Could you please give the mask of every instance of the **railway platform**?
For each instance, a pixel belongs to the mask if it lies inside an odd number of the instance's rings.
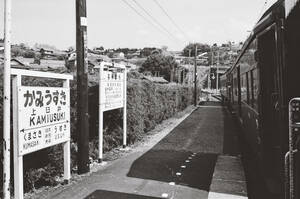
[[[206,103],[200,106],[184,119],[173,127],[169,127],[168,132],[160,131],[159,136],[150,142],[140,147],[132,148],[130,152],[119,159],[109,162],[102,169],[87,176],[82,177],[81,181],[73,182],[68,185],[36,194],[34,198],[53,198],[60,199],[64,198],[81,199],[92,199],[96,198],[107,199],[156,199],[161,198],[184,199],[247,199],[247,191],[244,172],[240,157],[237,134],[238,130],[229,112],[218,103],[214,102],[212,103]]]

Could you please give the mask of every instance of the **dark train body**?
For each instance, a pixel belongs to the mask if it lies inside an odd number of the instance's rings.
[[[262,176],[262,180],[269,192],[275,194],[280,198],[284,198],[284,185],[285,181],[284,168],[284,158],[289,146],[288,104],[290,99],[300,96],[300,10],[299,1],[295,0],[285,1],[277,1],[271,8],[269,8],[265,13],[254,28],[250,36],[246,41],[236,62],[224,75],[220,77],[221,87],[220,91],[222,96],[223,102],[228,105],[230,110],[236,115],[243,131],[242,134],[246,141],[258,165],[259,171]],[[294,198],[300,198],[299,191],[300,174],[298,171],[300,167],[300,163],[296,163],[296,191],[297,196]]]

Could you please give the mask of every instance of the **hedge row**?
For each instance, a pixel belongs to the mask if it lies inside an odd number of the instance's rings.
[[[128,75],[127,92],[127,113],[128,143],[131,144],[142,138],[147,132],[166,119],[172,116],[177,112],[182,110],[193,103],[193,88],[175,84],[156,84],[149,81],[140,79],[140,74],[134,73]],[[44,186],[52,186],[58,183],[57,177],[62,176],[63,171],[62,150],[62,146],[56,146],[24,156],[24,183],[26,192]],[[108,151],[122,144],[122,110],[115,110],[104,113],[104,151]],[[93,82],[89,90],[90,124],[90,157],[97,160],[98,148],[98,87],[97,83]],[[72,141],[71,147],[72,157],[72,171],[76,171],[76,151],[77,153],[76,134],[76,79],[71,85],[71,115],[72,129],[71,127]],[[37,79],[36,84],[45,86],[44,84]],[[52,86],[59,83],[52,82],[48,82]],[[0,102],[0,110],[2,114],[2,102]],[[2,146],[0,153],[2,158]],[[2,171],[2,165],[1,163],[0,171]]]

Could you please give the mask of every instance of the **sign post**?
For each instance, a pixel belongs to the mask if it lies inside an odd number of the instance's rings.
[[[94,68],[99,68],[99,154],[98,161],[102,163],[103,157],[103,112],[108,111],[115,109],[123,108],[123,147],[125,148],[127,145],[127,118],[126,113],[127,115],[126,105],[127,79],[126,67],[124,65],[106,62],[102,62],[100,66]]]
[[[123,73],[124,77],[123,86],[124,90],[123,88],[123,148],[126,148],[127,144],[127,75],[126,66],[125,69]]]
[[[52,146],[63,143],[64,152],[64,179],[67,184],[71,176],[70,161],[70,96],[69,81],[74,78],[70,75],[23,70],[15,69],[11,69],[11,73],[13,76],[13,119],[14,165],[14,190],[15,198],[19,199],[23,199],[23,156],[30,153]],[[49,87],[27,86],[22,86],[22,76],[58,79],[63,80],[63,87]]]
[[[10,187],[9,189],[10,181],[10,155],[11,157],[10,150],[10,113],[11,85],[10,81],[11,55],[11,0],[5,0],[5,9],[4,22],[5,26],[4,31],[4,41],[5,45],[4,52],[4,62],[3,85],[3,95],[4,93],[3,100],[3,199],[10,199]]]

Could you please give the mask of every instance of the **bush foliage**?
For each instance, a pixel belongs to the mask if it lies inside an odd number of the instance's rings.
[[[142,138],[147,132],[155,127],[159,123],[172,116],[177,112],[182,110],[192,103],[193,97],[193,88],[175,84],[156,84],[149,81],[140,79],[141,74],[136,72],[128,74],[127,101],[127,121],[128,143],[131,144]],[[24,156],[24,179],[25,191],[29,191],[44,186],[52,186],[58,183],[57,178],[62,176],[63,171],[63,154],[62,147],[58,145]],[[104,113],[104,151],[108,151],[114,148],[122,145],[122,109],[110,111]],[[97,159],[98,151],[98,86],[94,81],[89,89],[90,123],[90,158]],[[76,171],[77,152],[76,135],[76,78],[71,84],[71,119],[71,133],[72,141],[71,145],[72,171]],[[33,84],[41,86],[59,86],[61,82],[50,81],[46,83],[42,80],[31,81],[25,80],[24,84]],[[0,94],[0,100],[2,97],[2,90],[3,86],[1,86]],[[0,111],[2,112],[2,99],[0,105]],[[0,122],[2,122],[2,113],[0,115]],[[0,158],[3,152],[1,146]],[[2,171],[2,164],[0,165],[0,171]]]
[[[168,81],[171,81],[171,75],[172,71],[179,67],[179,66],[174,57],[170,56],[163,55],[162,53],[158,53],[148,56],[146,60],[139,69],[139,72],[143,72],[141,73],[147,72],[151,72],[153,76],[155,73],[159,73],[159,76],[161,76]]]

